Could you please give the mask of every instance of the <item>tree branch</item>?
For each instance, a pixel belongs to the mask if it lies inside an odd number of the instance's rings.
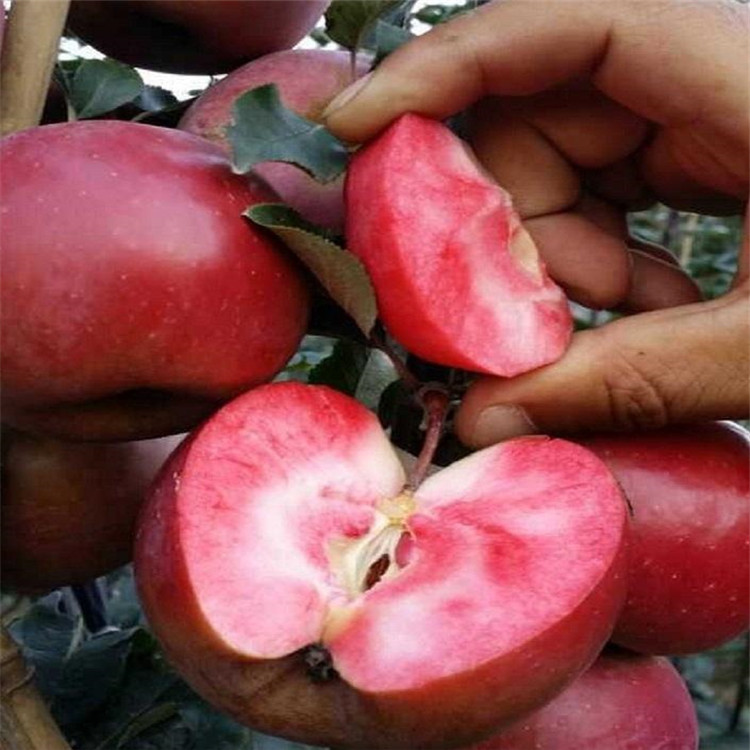
[[[13,0],[4,36],[2,58],[0,62],[0,87],[3,93],[0,103],[0,133],[4,135],[37,125],[40,119],[57,54],[59,42],[67,14],[70,0]]]

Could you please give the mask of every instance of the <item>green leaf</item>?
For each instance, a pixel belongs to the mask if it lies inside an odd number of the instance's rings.
[[[318,364],[309,374],[308,383],[330,386],[350,396],[354,396],[368,360],[367,348],[362,344],[348,340],[340,340],[336,344],[331,355]]]
[[[79,65],[69,84],[69,100],[76,113],[77,117],[81,119],[94,117],[109,112],[126,103],[133,101],[143,91],[144,83],[137,71],[128,66],[113,60],[86,60]]]
[[[330,39],[349,50],[359,50],[368,34],[372,29],[379,17],[400,5],[400,0],[334,0],[326,11],[325,18],[326,23],[325,30]]]
[[[135,99],[133,103],[146,112],[152,113],[178,106],[180,102],[172,92],[157,86],[149,85],[144,87]]]
[[[347,162],[347,148],[320,124],[305,119],[282,105],[275,83],[255,88],[245,93],[235,101],[233,109],[233,123],[227,131],[233,152],[233,164],[236,172],[245,173],[258,163],[269,161],[280,161],[295,164],[320,182],[330,182],[345,171]]]
[[[365,269],[359,259],[333,242],[316,227],[303,219],[290,208],[282,204],[258,204],[248,209],[244,215],[260,226],[268,229],[278,236],[315,276],[329,294],[352,318],[365,335],[369,336],[377,316],[377,308],[374,289]]]
[[[396,25],[380,20],[378,20],[375,27],[374,37],[375,43],[375,56],[374,65],[379,64],[383,59],[414,37],[412,33],[406,29]]]

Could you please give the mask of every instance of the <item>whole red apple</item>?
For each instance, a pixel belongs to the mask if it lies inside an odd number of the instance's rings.
[[[232,401],[195,432],[166,465],[141,516],[136,549],[136,576],[145,612],[169,659],[197,690],[218,707],[254,728],[306,743],[342,747],[449,748],[475,741],[548,701],[594,661],[610,632],[624,596],[626,507],[612,476],[594,455],[573,443],[541,437],[522,438],[481,451],[429,477],[416,490],[406,487],[404,471],[376,417],[356,401],[333,390],[288,382],[259,387]]]
[[[213,74],[229,71],[247,61],[268,53],[292,47],[308,33],[325,10],[329,0],[73,0],[68,17],[68,25],[75,34],[105,54],[134,66],[174,73]]]
[[[412,353],[437,364],[505,376],[514,376],[558,359],[566,349],[573,328],[565,295],[548,276],[532,240],[522,226],[507,193],[481,171],[465,144],[440,123],[415,114],[404,115],[353,156],[346,178],[346,246],[363,261],[375,288],[380,317],[392,335]]]
[[[116,121],[97,121],[45,126],[13,134],[0,142],[4,185],[0,199],[2,251],[2,401],[4,421],[20,429],[69,439],[106,440],[135,439],[184,432],[230,397],[275,375],[294,352],[306,327],[309,293],[296,265],[283,248],[240,216],[248,205],[273,198],[268,192],[233,174],[221,150],[203,139],[179,131]]]
[[[610,650],[602,654],[592,667],[543,708],[509,730],[475,746],[472,750],[698,750],[698,725],[694,707],[686,686],[673,666],[665,658],[640,656],[623,651]]]
[[[640,652],[658,654],[684,654],[711,649],[747,630],[749,614],[750,484],[750,440],[746,431],[730,423],[707,423],[632,435],[599,436],[581,441],[609,466],[632,506],[630,581],[628,596],[613,637],[616,642]]]
[[[317,121],[330,100],[352,81],[352,77],[366,73],[367,64],[361,57],[353,73],[350,55],[342,51],[312,50],[290,50],[265,56],[240,68],[206,90],[186,112],[179,124],[180,128],[212,140],[231,153],[225,130],[232,122],[234,101],[248,90],[267,84],[276,84],[283,105],[309,120]],[[282,199],[310,221],[341,232],[344,219],[343,194],[343,177],[327,184],[320,184],[302,170],[290,164],[279,162],[267,162],[254,167],[253,171],[266,180]]]
[[[14,431],[3,433],[2,457],[2,585],[21,592],[38,594],[65,585],[84,583],[132,560],[136,520],[148,486],[165,460],[183,437],[177,436],[144,441],[107,444],[67,443],[48,438],[38,438]]]

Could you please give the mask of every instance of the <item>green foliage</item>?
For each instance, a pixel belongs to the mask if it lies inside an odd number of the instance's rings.
[[[347,158],[347,148],[321,125],[301,117],[282,105],[276,85],[268,84],[248,91],[236,100],[233,109],[233,123],[226,132],[232,146],[234,167],[238,173],[245,173],[257,164],[267,161],[280,161],[294,164],[307,172],[320,182],[329,182],[342,174],[346,168]]]
[[[378,19],[382,17],[386,12],[397,9],[401,4],[399,0],[334,0],[326,12],[326,34],[333,41],[347,49],[356,51],[363,47],[367,36],[371,31]]]
[[[144,81],[135,69],[111,59],[104,60],[86,60],[77,62],[74,73],[68,72],[64,77],[67,98],[78,119],[92,118],[109,112],[124,104],[131,102],[144,92]]]
[[[327,385],[351,396],[355,395],[362,374],[367,363],[368,355],[367,348],[363,345],[356,342],[345,340],[340,340],[336,344],[330,356],[319,363],[309,374],[308,383],[312,384]]]
[[[353,255],[329,239],[330,235],[301,218],[294,210],[282,204],[259,204],[248,209],[244,215],[257,224],[268,229],[278,236],[315,276],[328,293],[351,317],[367,337],[376,321],[377,311],[374,290],[362,263]]]

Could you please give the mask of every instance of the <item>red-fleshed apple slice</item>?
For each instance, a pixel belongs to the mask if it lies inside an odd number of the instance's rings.
[[[564,293],[548,276],[534,244],[515,213],[509,195],[482,171],[464,143],[440,123],[414,114],[404,115],[352,158],[345,186],[347,212],[346,231],[348,248],[362,260],[375,286],[380,316],[390,333],[412,352],[434,363],[510,377],[554,361],[563,354],[572,333],[571,317]]]
[[[543,437],[522,438],[481,451],[428,478],[414,493],[405,488],[404,471],[375,417],[357,402],[328,388],[286,383],[256,388],[222,409],[184,444],[165,468],[141,519],[135,567],[145,610],[170,659],[195,688],[218,707],[259,730],[308,743],[340,747],[427,748],[453,747],[473,742],[549,700],[592,662],[608,637],[624,597],[626,511],[618,487],[602,463],[579,445]]]

